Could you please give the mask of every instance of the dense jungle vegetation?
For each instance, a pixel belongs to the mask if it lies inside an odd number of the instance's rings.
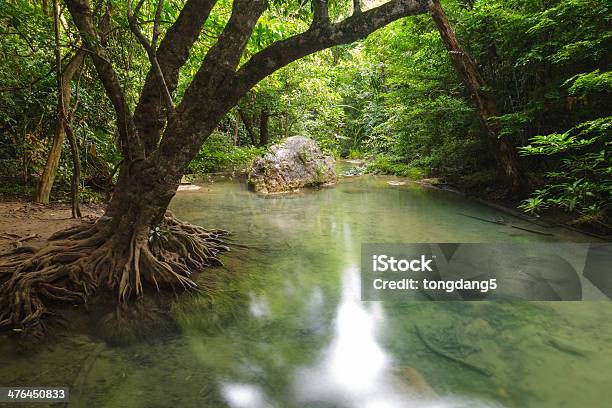
[[[487,192],[498,196],[506,193],[475,109],[429,14],[394,22],[359,42],[335,47],[296,61],[260,82],[223,119],[191,165],[191,172],[241,171],[271,143],[291,135],[309,135],[338,157],[367,159],[367,170],[417,178],[434,177],[469,191]],[[572,213],[576,221],[609,227],[612,192],[611,137],[612,76],[611,72],[612,16],[609,2],[596,0],[452,1],[442,3],[462,47],[475,60],[486,87],[497,103],[498,115],[488,119],[500,126],[498,137],[508,139],[520,154],[520,162],[529,176],[528,194],[511,197],[530,213],[557,207]],[[48,2],[14,0],[1,4],[0,69],[1,160],[2,196],[34,197],[48,158],[56,125],[57,89],[53,19]],[[89,58],[80,56],[69,84],[72,100],[71,117],[82,170],[82,200],[101,200],[110,189],[120,160],[113,110]],[[128,26],[123,2],[98,3],[97,7],[109,10],[108,47],[131,105],[144,82],[148,65],[147,56]],[[303,2],[275,2],[270,12],[259,20],[243,58],[296,30],[306,29],[310,5]],[[176,93],[179,98],[208,50],[220,34],[231,9],[229,0],[217,4],[181,73]],[[64,142],[52,192],[52,200],[66,200],[74,168],[70,145]],[[79,55],[76,29],[62,6],[59,45],[64,68]],[[350,14],[350,2],[330,1],[330,12],[337,18]],[[168,1],[162,11],[162,24],[175,20],[179,7]]]
[[[229,250],[224,240],[228,231],[206,229],[180,221],[167,209],[184,175],[223,171],[244,172],[251,160],[277,141],[292,135],[309,136],[337,157],[363,160],[365,171],[447,183],[488,198],[503,198],[531,214],[560,209],[574,222],[608,232],[612,223],[612,130],[611,21],[610,2],[589,0],[463,1],[393,0],[389,1],[263,0],[108,1],[104,0],[0,1],[0,169],[2,197],[27,197],[41,203],[71,198],[73,217],[80,217],[79,200],[106,202],[104,217],[54,234],[45,248],[19,247],[0,261],[0,286],[0,327],[33,328],[37,335],[49,302],[84,302],[92,293],[106,289],[122,303],[161,285],[195,287],[191,272],[221,263],[217,254]]]
[[[0,375],[8,391],[36,392],[66,386],[66,400],[33,400],[62,406],[301,407],[603,407],[611,384],[612,298],[612,152],[612,2],[608,0],[0,0]],[[390,254],[391,274],[369,273],[362,265],[383,260],[368,248]]]

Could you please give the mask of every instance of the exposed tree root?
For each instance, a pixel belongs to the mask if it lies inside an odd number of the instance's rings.
[[[117,294],[119,303],[134,297],[140,297],[147,285],[158,289],[162,286],[179,286],[186,289],[197,288],[190,275],[208,266],[221,265],[218,254],[229,249],[222,240],[227,231],[206,229],[179,221],[169,211],[160,226],[151,231],[138,231],[110,226],[110,219],[102,217],[95,222],[85,222],[77,226],[55,233],[42,248],[23,246],[4,253],[0,258],[0,327],[32,332],[36,336],[44,335],[43,317],[52,313],[50,306],[56,303],[73,304],[86,302],[95,291],[107,290]]]

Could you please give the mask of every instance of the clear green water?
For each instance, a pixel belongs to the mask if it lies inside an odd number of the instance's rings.
[[[361,242],[587,242],[589,238],[562,230],[553,230],[554,237],[542,236],[462,216],[466,213],[484,218],[510,217],[446,192],[424,188],[416,185],[389,186],[385,177],[345,178],[337,188],[266,198],[248,192],[241,182],[206,183],[200,191],[178,193],[171,208],[181,218],[204,226],[230,229],[237,240],[253,248],[238,248],[223,258],[234,277],[208,307],[209,297],[181,297],[174,302],[172,313],[180,324],[180,334],[161,334],[124,346],[111,346],[88,334],[73,334],[61,338],[35,356],[13,356],[4,344],[0,350],[0,383],[14,385],[69,385],[72,393],[71,407],[309,407],[372,408],[401,407],[608,407],[612,398],[612,304],[608,302],[553,303],[433,302],[419,301],[403,304],[360,301],[359,272]],[[416,333],[415,326],[427,340],[468,364],[459,364],[429,350]]]

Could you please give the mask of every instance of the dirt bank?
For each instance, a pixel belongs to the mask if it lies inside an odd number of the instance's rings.
[[[70,204],[56,204],[42,205],[25,202],[0,202],[0,252],[20,244],[35,245],[40,244],[54,232],[76,225],[79,221],[71,218]],[[82,205],[81,209],[84,217],[96,217],[102,214],[103,207],[99,205]]]

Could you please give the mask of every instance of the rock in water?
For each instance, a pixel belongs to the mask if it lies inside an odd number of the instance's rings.
[[[248,183],[256,192],[265,193],[277,193],[288,192],[305,187],[315,187],[328,184],[335,184],[337,177],[334,166],[335,162],[332,156],[324,155],[315,141],[306,137],[296,136],[287,139],[281,144],[273,145],[267,153],[255,160],[248,176]]]

